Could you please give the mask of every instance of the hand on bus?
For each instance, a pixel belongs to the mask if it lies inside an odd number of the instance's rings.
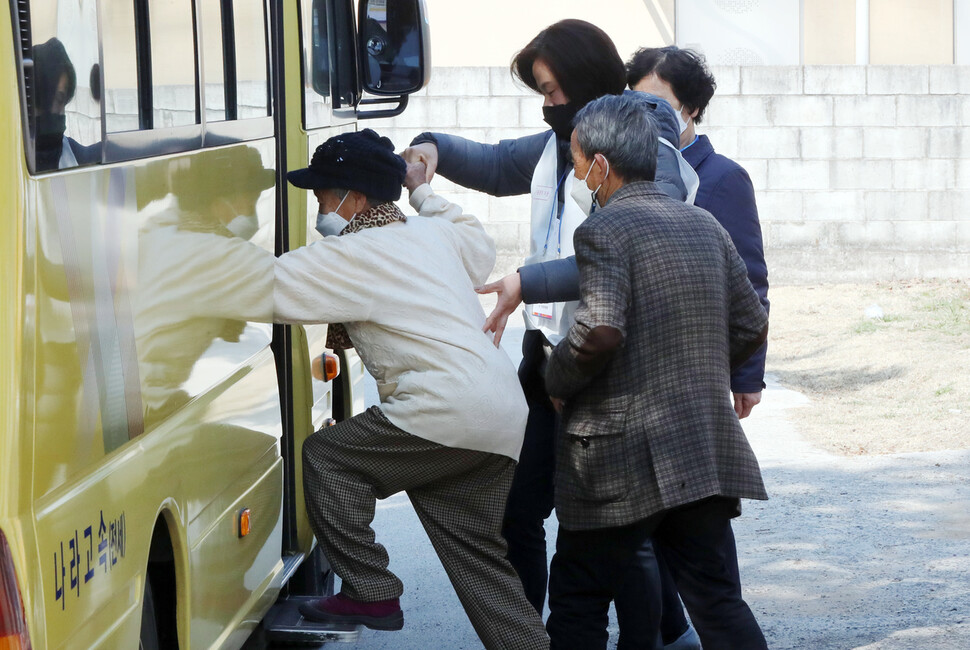
[[[426,175],[426,167],[424,163],[419,161],[408,162],[404,184],[410,194],[418,187],[427,182]]]
[[[426,177],[425,182],[431,183],[435,173],[438,163],[438,152],[437,147],[434,143],[426,142],[406,148],[401,155],[408,164],[420,162],[426,166]]]
[[[506,326],[508,318],[522,302],[521,287],[521,280],[518,272],[508,275],[495,282],[476,288],[476,293],[485,294],[493,293],[497,294],[497,302],[495,307],[486,319],[483,329],[485,333],[494,332],[493,343],[498,348]]]

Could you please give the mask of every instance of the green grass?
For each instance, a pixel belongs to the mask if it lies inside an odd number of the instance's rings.
[[[881,318],[868,318],[858,322],[852,327],[852,332],[856,334],[869,334],[884,329],[884,324],[904,322],[910,320],[908,316],[897,314],[887,314]]]
[[[970,335],[970,292],[960,291],[953,295],[942,295],[931,292],[921,292],[919,304],[915,305],[915,310],[924,316],[914,325],[914,329],[933,330],[949,336],[955,336]]]
[[[854,326],[853,331],[856,334],[867,334],[875,332],[879,329],[876,320],[866,320],[858,323]]]

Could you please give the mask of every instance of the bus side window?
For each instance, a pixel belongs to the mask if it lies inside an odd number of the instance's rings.
[[[267,117],[270,113],[270,95],[267,50],[267,24],[263,0],[215,0],[202,4],[202,38],[204,51],[206,121],[218,121]]]
[[[196,94],[196,43],[191,0],[135,0],[135,2],[102,2],[102,40],[106,102],[105,107],[106,132],[111,133],[193,125],[201,122]]]
[[[209,2],[201,2],[201,33],[205,87],[202,95],[206,122],[226,121],[226,73],[225,68],[227,64],[224,53],[222,2],[209,0]]]
[[[33,147],[32,171],[37,173],[101,162],[101,140],[100,75],[98,65],[98,24],[96,0],[77,0],[55,2],[29,2],[29,11],[22,9],[21,20],[25,21],[29,31],[22,32],[29,40],[25,49],[34,65],[25,73],[25,85],[28,89],[27,128]]]
[[[138,85],[138,49],[135,39],[135,5],[130,2],[106,2],[101,6],[103,34],[101,40],[104,58],[104,111],[105,131],[112,133],[123,131],[137,131],[140,127]]]
[[[233,34],[235,42],[235,81],[236,119],[265,117],[270,114],[270,103],[265,6],[263,0],[234,0],[232,4],[233,10]]]
[[[331,125],[330,72],[329,36],[328,32],[326,4],[324,0],[302,0],[301,5],[301,35],[303,44],[304,116],[307,130]]]
[[[152,104],[153,119],[151,128],[164,128],[200,124],[196,93],[196,46],[192,0],[148,0],[151,56]]]
[[[135,11],[134,4],[130,2],[111,2],[102,4],[102,43],[104,63],[103,67],[105,108],[105,129],[108,134],[141,129],[139,91],[139,77],[138,52],[135,33]]]

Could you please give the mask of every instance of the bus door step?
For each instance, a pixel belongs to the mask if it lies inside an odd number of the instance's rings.
[[[339,625],[316,622],[303,618],[299,610],[300,604],[319,599],[319,596],[288,596],[277,601],[264,618],[263,623],[267,640],[274,645],[296,645],[317,646],[329,642],[357,642],[361,627],[352,625]]]

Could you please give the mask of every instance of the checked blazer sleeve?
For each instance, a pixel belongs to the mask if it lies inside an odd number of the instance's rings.
[[[588,385],[621,345],[626,333],[626,320],[631,297],[630,267],[617,244],[616,235],[599,220],[591,218],[586,220],[575,232],[574,245],[580,270],[581,300],[575,315],[576,321],[551,355],[546,372],[546,387],[551,396],[562,398],[570,397]]]

